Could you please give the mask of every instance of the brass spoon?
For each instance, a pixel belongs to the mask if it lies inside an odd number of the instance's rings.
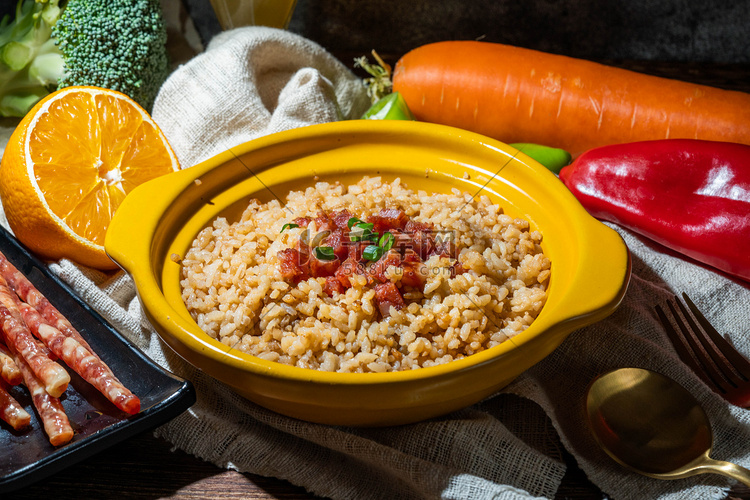
[[[638,368],[622,368],[607,373],[595,379],[589,388],[586,402],[589,424],[597,441],[607,454],[623,466],[647,476],[662,479],[678,479],[704,473],[715,473],[729,476],[750,487],[750,470],[732,463],[715,460],[709,457],[713,442],[713,436],[708,418],[696,399],[685,389],[673,380],[655,372]]]

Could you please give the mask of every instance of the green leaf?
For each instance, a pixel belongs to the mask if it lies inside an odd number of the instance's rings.
[[[363,79],[363,83],[367,90],[367,93],[373,104],[392,91],[391,70],[390,66],[384,62],[377,53],[373,49],[372,54],[377,64],[370,64],[366,56],[355,58],[354,66],[363,68],[371,77]]]

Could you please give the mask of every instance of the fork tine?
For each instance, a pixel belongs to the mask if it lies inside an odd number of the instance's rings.
[[[720,335],[695,305],[686,293],[683,291],[682,296],[686,304],[711,340],[716,347],[729,362],[743,382],[747,382],[750,378],[750,362],[743,356],[734,349],[724,337]]]
[[[732,370],[728,365],[728,363],[721,355],[710,341],[710,339],[701,331],[693,318],[688,312],[684,305],[675,296],[675,301],[692,332],[691,337],[697,338],[701,345],[693,344],[693,348],[696,353],[701,359],[706,368],[710,366],[713,370],[712,376],[719,375],[718,381],[727,381],[731,387],[723,387],[727,390],[737,387],[742,381]],[[704,316],[704,321],[707,322]],[[703,315],[699,312],[702,317]]]
[[[715,385],[715,382],[709,378],[688,349],[687,342],[675,329],[660,305],[656,305],[655,310],[664,328],[671,343],[677,352],[679,358],[691,368],[693,372],[700,376],[708,385]]]
[[[688,359],[693,359],[697,367],[696,372],[710,385],[718,389],[721,393],[726,394],[727,390],[722,375],[718,372],[713,363],[707,356],[703,349],[699,346],[675,307],[671,301],[667,301],[667,305],[672,315],[672,319],[677,325],[681,334],[677,336],[678,343],[681,343],[689,349],[690,355],[686,358],[681,355],[681,357],[686,363]],[[675,295],[674,299],[678,306],[681,306]]]

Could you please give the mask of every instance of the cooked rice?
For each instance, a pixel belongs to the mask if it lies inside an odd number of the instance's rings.
[[[219,217],[199,234],[182,261],[182,297],[193,318],[207,334],[225,344],[260,358],[305,368],[343,372],[377,372],[406,370],[446,363],[498,345],[528,328],[544,305],[551,263],[541,250],[542,234],[530,230],[528,221],[503,214],[502,208],[483,195],[476,198],[455,189],[449,195],[410,190],[397,179],[391,183],[368,177],[351,186],[319,182],[303,191],[290,192],[285,206],[275,200],[262,204],[253,199],[236,224]],[[385,207],[402,209],[415,221],[433,223],[437,229],[452,231],[460,251],[458,259],[467,272],[450,278],[451,259],[432,255],[425,263],[429,272],[423,292],[411,290],[403,294],[407,305],[382,319],[374,299],[374,290],[362,279],[351,278],[352,287],[330,298],[324,291],[325,278],[311,278],[294,286],[283,280],[275,254],[298,240],[303,227],[280,231],[282,226],[296,217],[313,216],[320,210],[331,211],[346,209],[363,219]],[[391,271],[388,278],[396,282],[401,274]]]

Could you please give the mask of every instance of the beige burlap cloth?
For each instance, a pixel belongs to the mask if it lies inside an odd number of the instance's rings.
[[[652,368],[676,379],[701,400],[716,431],[713,457],[750,467],[750,411],[731,406],[715,395],[678,360],[655,316],[653,305],[664,302],[673,292],[687,291],[713,323],[743,352],[750,356],[750,287],[689,262],[617,227],[633,254],[633,278],[623,304],[610,318],[573,333],[551,356],[534,366],[499,394],[473,407],[430,421],[392,428],[356,429],[316,425],[280,416],[244,399],[181,360],[162,343],[142,316],[131,279],[122,273],[107,275],[80,268],[66,260],[50,267],[117,328],[162,366],[194,383],[199,398],[191,409],[154,432],[178,448],[222,467],[285,479],[317,495],[339,499],[509,499],[554,497],[566,469],[562,456],[564,446],[594,483],[613,499],[717,499],[725,497],[732,480],[708,475],[673,482],[650,479],[624,470],[598,449],[583,422],[584,389],[596,375],[612,368],[631,366]],[[162,88],[152,114],[170,140],[184,168],[254,137],[298,126],[358,116],[368,105],[360,81],[321,47],[287,32],[264,28],[246,28],[221,34],[199,55],[176,70]]]

